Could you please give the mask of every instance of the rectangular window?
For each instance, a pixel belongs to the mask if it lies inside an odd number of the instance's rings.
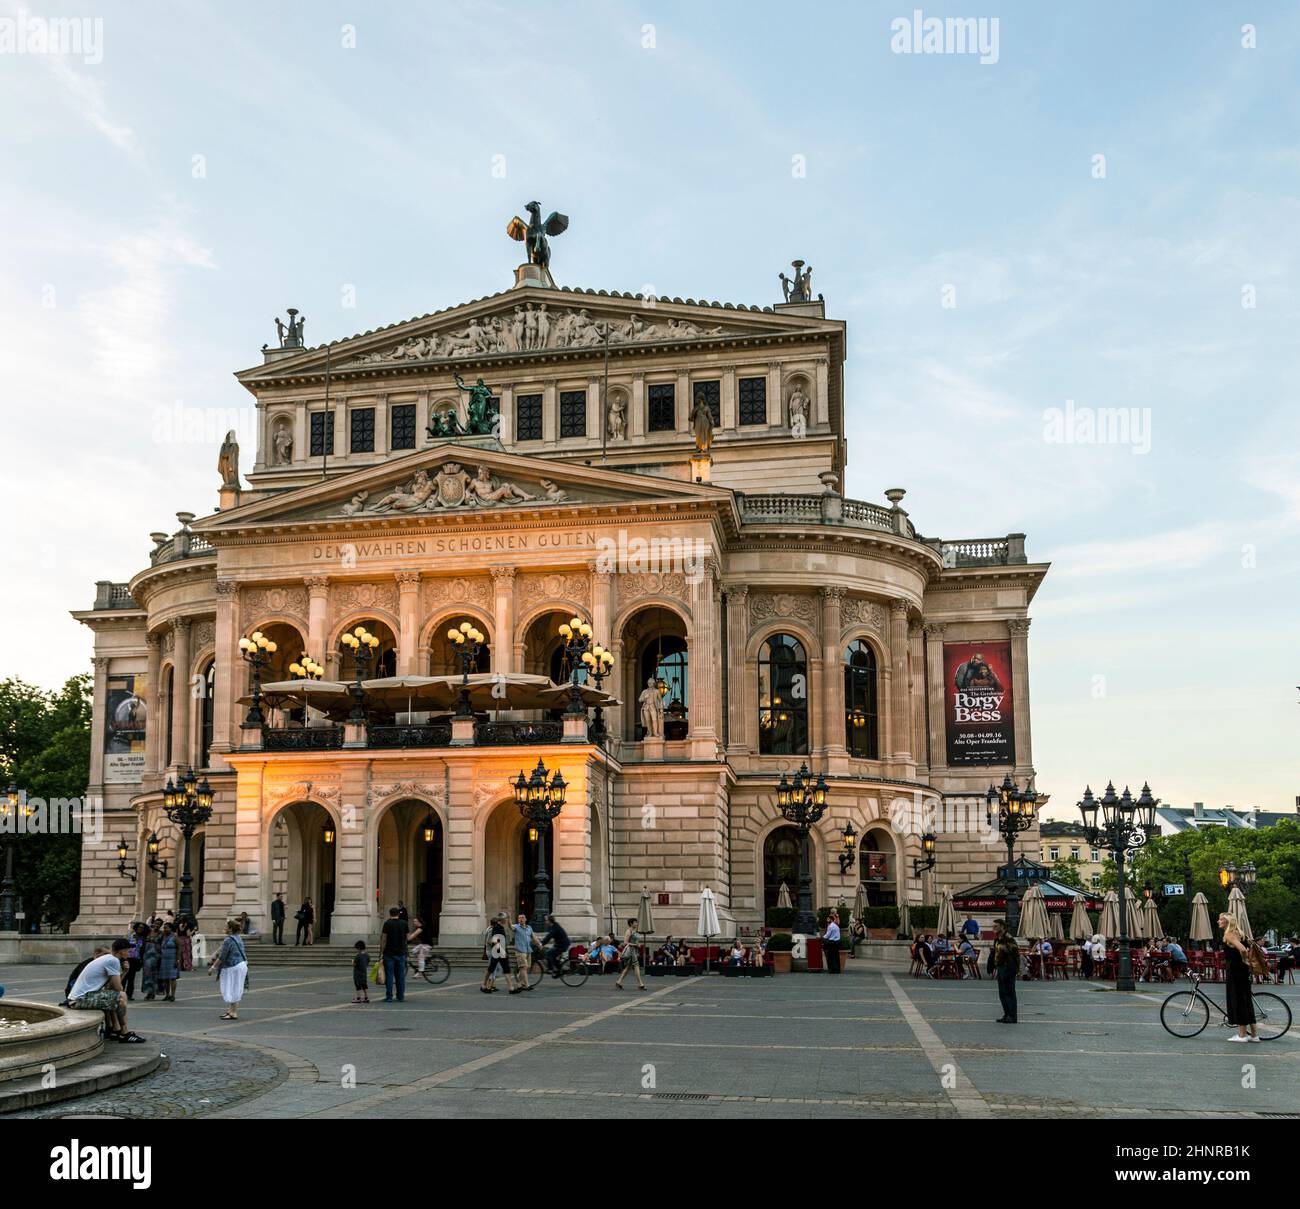
[[[766,377],[753,377],[738,379],[738,424],[743,425],[766,425],[768,421],[767,412]]]
[[[334,451],[334,412],[312,412],[310,418],[310,456],[321,456],[332,455]]]
[[[352,408],[349,413],[350,425],[350,453],[365,453],[374,452],[375,443],[375,408]]]
[[[1049,861],[1056,862],[1059,858],[1059,849],[1055,847],[1049,848]]]
[[[1071,858],[1076,860],[1079,859],[1080,849],[1077,847],[1071,847]]]
[[[1090,858],[1092,863],[1100,863],[1100,854],[1098,850],[1092,849]]]
[[[516,396],[516,427],[515,440],[520,441],[541,440],[543,435],[542,409],[543,405],[543,394],[525,394]]]
[[[1091,885],[1095,888],[1099,887],[1101,882],[1101,874],[1094,872],[1091,876]]]
[[[695,382],[692,387],[692,409],[695,401],[703,396],[710,411],[713,424],[715,429],[721,427],[721,382],[717,380]]]
[[[587,392],[583,390],[560,391],[559,398],[559,434],[560,438],[584,437],[586,433],[586,412]]]
[[[651,432],[664,431],[673,431],[675,427],[675,386],[672,382],[662,384],[652,384],[647,387],[647,430]]]
[[[411,450],[416,448],[416,404],[411,404],[393,405],[390,411],[391,423],[391,432],[390,449],[395,450]]]

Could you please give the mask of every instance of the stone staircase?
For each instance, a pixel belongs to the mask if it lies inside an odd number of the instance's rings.
[[[345,969],[349,967],[354,951],[351,945],[332,945],[327,941],[318,941],[310,946],[302,945],[296,946],[290,941],[279,947],[260,937],[253,937],[246,940],[250,967],[319,968]],[[456,971],[471,969],[479,973],[484,965],[481,948],[435,946],[434,951],[446,957]],[[378,939],[368,945],[368,950],[373,958],[379,955]]]

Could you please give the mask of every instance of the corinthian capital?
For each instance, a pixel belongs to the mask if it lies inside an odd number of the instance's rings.
[[[1021,636],[1027,634],[1030,626],[1030,618],[1027,617],[1023,618],[1014,618],[1007,621],[1007,625],[1009,633],[1014,636]]]

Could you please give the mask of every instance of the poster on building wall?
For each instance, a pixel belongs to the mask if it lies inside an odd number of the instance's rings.
[[[865,858],[864,880],[884,881],[888,880],[887,853],[868,852],[863,854]]]
[[[1006,641],[944,643],[943,647],[947,765],[1012,765],[1015,761],[1014,724],[1010,643]]]
[[[104,781],[109,782],[139,782],[143,773],[145,756],[145,734],[147,707],[143,695],[145,676],[117,675],[108,677],[104,739]]]

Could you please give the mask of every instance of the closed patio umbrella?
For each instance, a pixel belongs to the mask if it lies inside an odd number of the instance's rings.
[[[1075,894],[1073,912],[1071,918],[1069,933],[1071,939],[1078,940],[1088,939],[1093,935],[1094,929],[1087,911],[1084,897],[1080,894]]]
[[[1189,939],[1196,942],[1207,942],[1215,938],[1209,915],[1207,898],[1203,892],[1197,892],[1192,901],[1192,907]]]
[[[1025,894],[1021,901],[1019,928],[1019,935],[1028,938],[1042,938],[1050,933],[1050,925],[1041,887],[1033,884]]]
[[[1156,938],[1163,937],[1165,933],[1162,922],[1159,916],[1157,903],[1153,897],[1144,901],[1141,913],[1143,915],[1148,937]]]
[[[1245,895],[1239,886],[1234,885],[1229,895],[1228,907],[1227,912],[1231,918],[1236,928],[1247,943],[1254,939],[1247,913]]]
[[[638,913],[638,931],[647,936],[653,934],[654,928],[651,905],[651,898],[648,889],[643,889],[640,898]]]
[[[1051,912],[1049,915],[1050,931],[1051,937],[1055,940],[1064,941],[1065,938],[1061,912]]]
[[[1150,934],[1141,899],[1136,899],[1130,895],[1126,895],[1126,903],[1127,929],[1129,937],[1136,940],[1143,940],[1149,938]]]
[[[697,923],[697,929],[704,940],[706,952],[706,972],[709,967],[709,958],[710,938],[720,934],[720,925],[713,894],[710,888],[706,887],[701,892],[699,912]]]
[[[865,913],[869,905],[867,889],[864,883],[859,881],[855,898],[853,912],[854,918],[861,922],[865,923]],[[783,882],[782,889],[786,889]]]
[[[1103,905],[1098,926],[1098,932],[1108,937],[1117,936],[1119,931],[1118,920],[1118,897],[1116,891],[1112,889],[1107,891],[1103,901]]]
[[[788,909],[792,907],[792,901],[788,884],[783,881],[780,885],[777,900],[777,908]]]
[[[952,891],[946,887],[941,893],[938,910],[936,929],[939,935],[955,934],[957,930],[954,911]]]

